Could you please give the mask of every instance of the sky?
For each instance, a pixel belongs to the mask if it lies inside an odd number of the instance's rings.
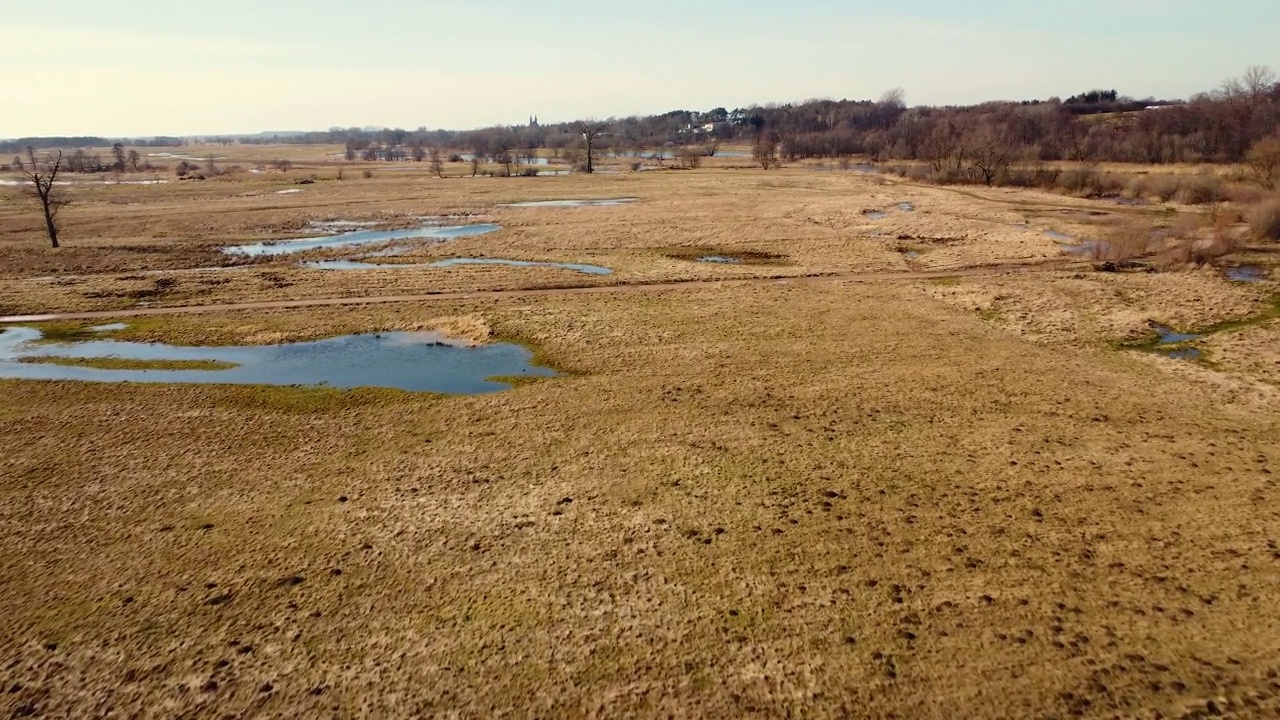
[[[890,88],[904,87],[908,104],[961,104],[988,100],[1062,97],[1100,86],[1136,97],[1185,98],[1259,63],[1280,69],[1280,16],[1271,0],[1085,0],[1052,3],[1033,0],[783,0],[649,0],[622,4],[603,0],[98,0],[0,0],[0,137],[71,135],[109,136],[203,135],[358,126],[465,129],[496,124],[519,124],[536,114],[543,122],[826,98],[874,99]]]

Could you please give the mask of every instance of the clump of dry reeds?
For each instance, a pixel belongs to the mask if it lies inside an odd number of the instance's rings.
[[[1253,232],[1259,239],[1271,241],[1280,241],[1280,196],[1266,201],[1253,208],[1248,217],[1249,224]]]

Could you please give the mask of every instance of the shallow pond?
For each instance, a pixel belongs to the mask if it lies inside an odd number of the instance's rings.
[[[1181,333],[1173,329],[1163,325],[1153,323],[1151,327],[1156,332],[1159,337],[1158,345],[1167,345],[1193,341],[1202,339],[1205,335],[1185,333]]]
[[[550,158],[540,157],[534,158],[521,158],[518,165],[523,166],[547,166],[551,164]],[[457,156],[464,162],[471,162],[476,156],[472,153],[463,153]],[[515,158],[513,154],[512,161],[513,167],[517,165]]]
[[[394,332],[342,336],[322,340],[270,346],[194,347],[106,340],[51,344],[33,344],[42,337],[38,328],[18,327],[0,331],[0,378],[107,382],[223,384],[292,386],[297,385],[341,388],[380,387],[450,394],[476,394],[498,392],[510,386],[489,378],[522,376],[553,377],[555,372],[532,364],[532,352],[518,345],[496,344],[469,348],[445,344],[433,333]],[[212,362],[234,365],[225,369],[195,370],[151,369],[108,370],[95,367],[23,362],[21,358],[117,359],[158,362]]]
[[[291,254],[317,249],[372,244],[404,240],[429,240],[440,241],[486,234],[500,230],[501,226],[493,224],[480,224],[460,226],[429,226],[412,229],[384,231],[361,230],[320,237],[281,241],[272,241],[224,248],[223,253],[253,256],[267,256]]]
[[[915,210],[914,205],[910,202],[901,202],[898,206],[901,211],[907,212],[911,212]]]
[[[1230,267],[1226,269],[1226,275],[1230,280],[1240,282],[1262,282],[1268,278],[1268,274],[1266,270],[1260,266],[1252,265]]]
[[[632,197],[628,198],[598,199],[577,199],[534,201],[505,204],[500,207],[521,208],[548,207],[591,207],[616,206],[636,202],[638,198]]]
[[[738,264],[742,263],[742,259],[737,257],[714,255],[704,256],[696,258],[697,262],[705,263],[724,264]]]

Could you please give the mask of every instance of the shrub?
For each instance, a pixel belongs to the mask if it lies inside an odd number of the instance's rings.
[[[1090,188],[1094,185],[1094,173],[1088,170],[1082,169],[1073,169],[1062,173],[1057,180],[1057,187],[1071,193],[1078,193],[1083,192]]]
[[[1177,193],[1180,187],[1180,183],[1177,177],[1169,174],[1163,174],[1149,177],[1147,185],[1147,191],[1162,202],[1166,202],[1172,199]]]
[[[1124,175],[1113,173],[1103,173],[1094,175],[1093,185],[1096,192],[1111,195],[1119,194],[1127,187],[1127,181]]]
[[[1134,222],[1117,227],[1107,234],[1103,240],[1094,246],[1092,256],[1094,260],[1127,261],[1147,255],[1151,251],[1152,239],[1152,232],[1149,226],[1141,222]]]
[[[1280,197],[1276,197],[1255,207],[1249,214],[1249,225],[1257,237],[1264,240],[1280,241]]]
[[[1183,181],[1174,196],[1178,202],[1191,205],[1215,203],[1221,200],[1221,182],[1215,177],[1208,174],[1187,178]]]
[[[365,179],[372,179],[374,174],[373,171],[369,169],[364,169],[362,174]]]
[[[1145,177],[1141,176],[1135,176],[1128,181],[1122,193],[1125,197],[1133,199],[1140,199],[1144,198],[1147,192],[1147,181]]]
[[[926,166],[913,166],[907,170],[906,178],[915,182],[927,182],[933,179],[931,169]]]

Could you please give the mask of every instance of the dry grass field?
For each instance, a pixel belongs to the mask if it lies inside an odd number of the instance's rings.
[[[485,717],[1263,718],[1280,716],[1280,338],[1275,247],[1252,246],[1210,268],[1101,273],[1046,232],[1096,240],[1119,222],[1166,227],[1198,211],[1177,204],[1138,208],[1022,190],[961,190],[801,166],[767,172],[721,157],[701,169],[537,178],[431,178],[421,166],[338,181],[318,148],[293,148],[294,171],[147,186],[69,186],[61,250],[45,248],[38,217],[16,187],[0,187],[0,315],[101,313],[130,324],[113,338],[188,344],[263,344],[413,327],[525,343],[561,375],[482,397],[289,387],[102,384],[0,380],[0,682],[0,715],[56,717]],[[339,272],[302,268],[299,261],[355,257],[378,247],[252,259],[222,254],[224,245],[307,237],[310,222],[359,221],[405,229],[427,216],[501,224],[499,232],[415,247],[393,261],[414,267]],[[449,256],[587,263],[612,268],[612,276],[505,266],[426,267]],[[1198,362],[1151,351],[1152,323],[1205,333]],[[613,207],[515,208],[516,201],[626,197],[636,201]],[[1222,269],[1243,262],[1262,268],[1260,282],[1230,282]],[[64,333],[103,321],[70,316],[44,327]],[[704,254],[744,258],[739,264],[697,263]]]

